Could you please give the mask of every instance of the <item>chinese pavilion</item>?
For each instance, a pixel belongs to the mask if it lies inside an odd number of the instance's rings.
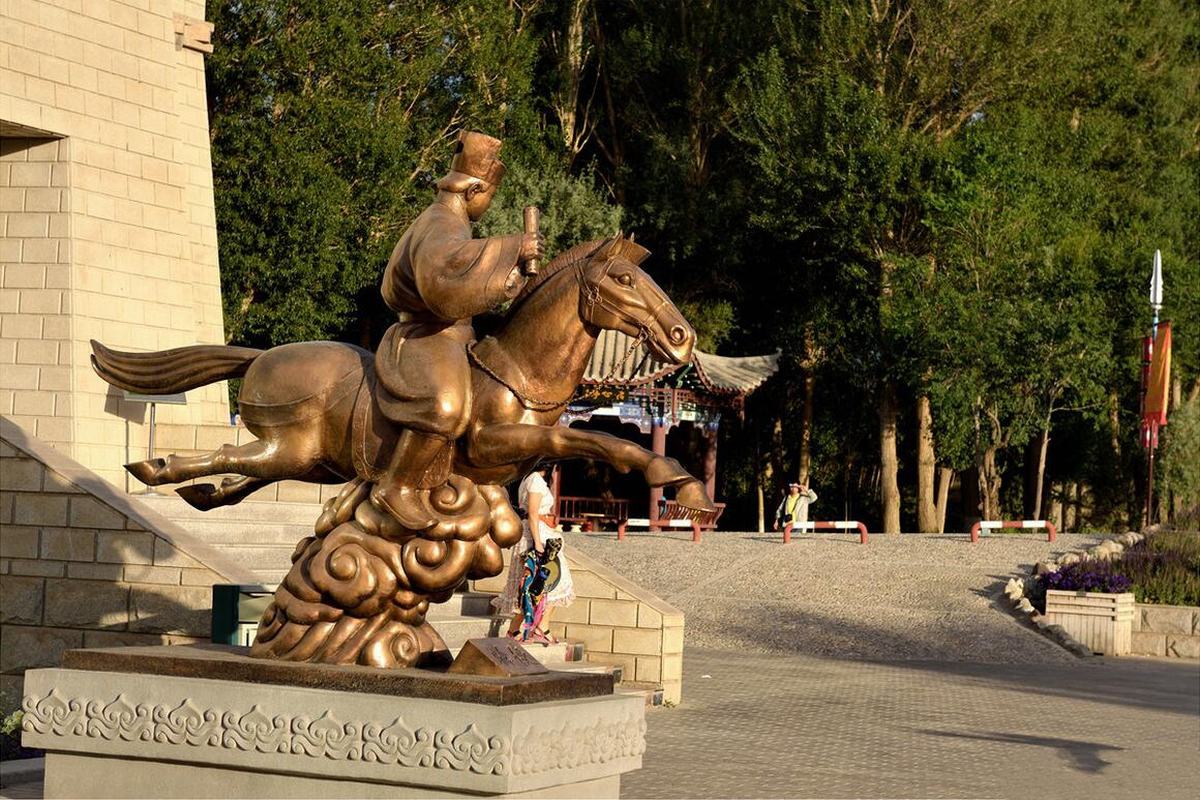
[[[668,433],[691,447],[693,474],[705,481],[710,497],[716,500],[718,433],[722,418],[743,413],[745,398],[778,370],[779,354],[744,357],[726,357],[695,350],[691,364],[679,366],[657,361],[641,346],[630,353],[633,340],[622,332],[603,330],[576,395],[559,423],[601,430],[646,444],[655,454],[667,455]],[[560,519],[579,521],[582,509],[604,507],[609,518],[629,517],[629,501],[615,495],[632,493],[633,487],[611,485],[619,480],[612,471],[602,467],[600,497],[574,495],[571,490],[591,495],[596,489],[597,474],[585,475],[586,469],[568,466],[555,485]],[[655,524],[664,509],[661,487],[650,489],[645,517]],[[641,515],[640,502],[634,502],[633,514]],[[625,504],[621,511],[612,508]]]

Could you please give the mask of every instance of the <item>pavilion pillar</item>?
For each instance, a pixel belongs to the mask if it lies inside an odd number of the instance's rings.
[[[660,456],[666,456],[666,434],[667,430],[664,419],[654,418],[651,424],[651,449],[654,454]],[[659,516],[659,505],[663,495],[663,487],[651,487],[649,493],[649,511],[648,516],[650,529],[655,531]]]
[[[716,497],[717,456],[718,450],[718,429],[716,425],[707,424],[702,427],[702,438],[704,443],[703,458],[703,479],[709,498],[715,501]]]

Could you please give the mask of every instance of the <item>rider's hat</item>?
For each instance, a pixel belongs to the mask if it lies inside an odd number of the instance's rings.
[[[499,158],[502,141],[486,134],[464,130],[459,133],[451,163],[451,171],[437,183],[439,188],[455,191],[463,191],[475,179],[481,180],[493,186],[499,185],[507,168]]]

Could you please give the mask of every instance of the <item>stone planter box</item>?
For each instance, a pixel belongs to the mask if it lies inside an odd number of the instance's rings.
[[[1048,590],[1046,594],[1046,615],[1048,623],[1060,625],[1075,639],[1094,652],[1106,655],[1129,655],[1131,651],[1132,625],[1134,613],[1134,595],[1130,593],[1103,593]]]

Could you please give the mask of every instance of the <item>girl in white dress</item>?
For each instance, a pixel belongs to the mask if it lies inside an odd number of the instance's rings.
[[[524,619],[519,596],[526,552],[530,549],[542,554],[547,541],[553,538],[562,539],[562,534],[553,528],[554,498],[546,479],[550,471],[550,467],[542,467],[530,473],[521,483],[518,489],[518,504],[526,513],[523,522],[523,537],[513,548],[506,585],[503,594],[494,602],[499,612],[513,614],[506,634],[511,637],[519,636]],[[547,631],[552,607],[569,605],[575,597],[571,575],[561,548],[556,558],[560,577],[558,581],[547,593],[544,613],[534,640],[549,645],[557,640]]]

